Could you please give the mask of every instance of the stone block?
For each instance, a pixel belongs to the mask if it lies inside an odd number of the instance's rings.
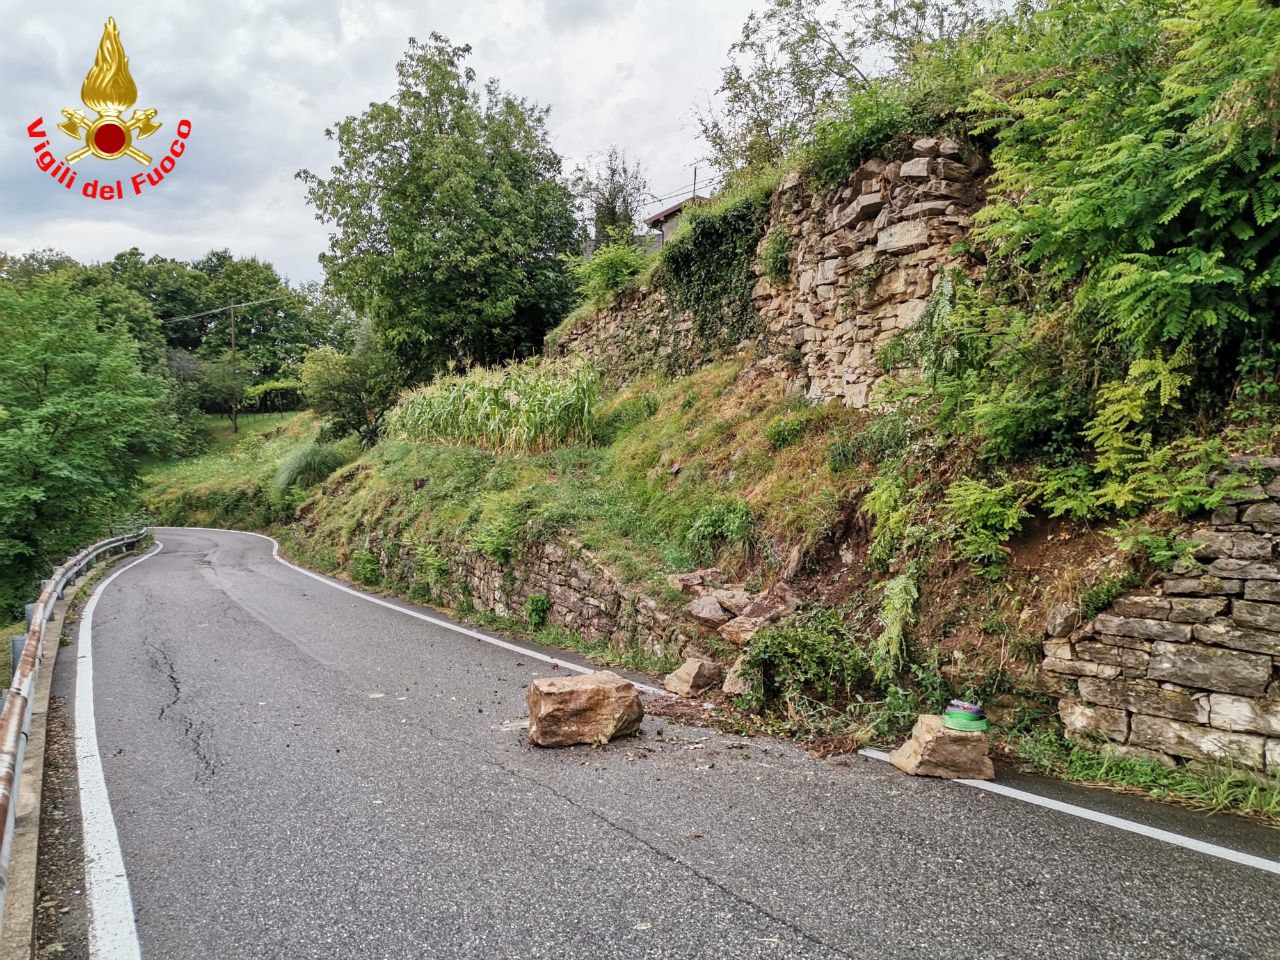
[[[718,631],[723,638],[738,647],[744,647],[765,623],[762,619],[738,616],[721,626]]]
[[[962,184],[940,179],[931,179],[919,188],[918,195],[923,196],[943,197],[951,199],[963,199],[966,194],[966,187]]]
[[[1041,665],[1043,670],[1049,672],[1067,676],[1084,677],[1097,677],[1108,679],[1119,677],[1121,673],[1120,667],[1081,659],[1061,660],[1046,656]]]
[[[535,679],[528,688],[528,704],[530,713],[529,740],[537,746],[549,747],[601,743],[636,732],[645,713],[638,692],[632,683],[609,671],[598,671],[587,675]]]
[[[1280,633],[1280,605],[1270,603],[1245,600],[1235,600],[1232,604],[1231,619],[1238,625],[1249,629],[1276,632]]]
[[[664,687],[669,691],[683,697],[691,697],[702,693],[721,682],[724,675],[724,668],[710,660],[690,656],[683,664],[664,679]]]
[[[1266,560],[1272,558],[1274,550],[1272,540],[1259,534],[1244,532],[1227,532],[1215,530],[1202,529],[1194,532],[1190,538],[1196,543],[1195,556],[1200,559],[1232,558],[1254,560]]]
[[[734,616],[740,616],[751,603],[753,599],[752,595],[740,586],[729,586],[712,591],[711,595],[719,604]]]
[[[1280,739],[1270,739],[1266,742],[1265,751],[1265,762],[1266,770],[1271,773],[1280,773]]]
[[[902,771],[912,775],[989,780],[994,778],[994,768],[989,755],[989,746],[986,733],[978,731],[954,731],[943,726],[941,716],[921,715],[914,726],[910,739],[889,755],[889,760]]]
[[[1195,626],[1194,631],[1196,640],[1204,643],[1271,656],[1280,656],[1280,635],[1267,631],[1261,631],[1238,627],[1230,621],[1216,620],[1209,623]]]
[[[1208,572],[1214,576],[1225,579],[1280,581],[1280,564],[1271,564],[1231,558],[1219,558],[1210,564]]]
[[[950,205],[950,199],[941,199],[939,200],[927,200],[914,203],[909,205],[902,210],[902,216],[906,219],[938,216],[944,214]]]
[[[1216,728],[1236,732],[1251,732],[1280,737],[1280,701],[1245,697],[1227,694],[1214,693],[1210,697],[1210,725]]]
[[[968,181],[971,177],[971,172],[964,164],[943,158],[936,158],[929,162],[929,170],[933,177],[944,180],[956,182]]]
[[[883,228],[876,236],[876,251],[888,254],[903,254],[923,249],[929,246],[929,233],[927,224],[920,221],[903,221]]]
[[[862,194],[848,209],[850,221],[855,223],[870,219],[880,212],[884,206],[884,200],[878,191],[877,193]]]
[[[1124,709],[1134,713],[1143,713],[1192,722],[1207,723],[1209,715],[1208,695],[1162,686],[1154,681],[1140,680],[1093,678],[1081,678],[1078,683],[1079,695],[1088,703]]]
[[[928,180],[931,175],[931,160],[927,157],[918,157],[902,163],[898,176],[905,180]],[[945,178],[949,179],[961,179],[959,178]]]
[[[963,149],[960,143],[949,137],[944,137],[939,139],[939,153],[945,157],[955,159],[961,158],[963,154]]]
[[[1148,668],[1148,677],[1187,686],[1222,692],[1254,696],[1264,693],[1271,675],[1272,663],[1270,657],[1193,643],[1170,643],[1161,641],[1154,644]]]
[[[715,629],[732,619],[733,614],[729,613],[711,594],[697,598],[683,608],[683,613],[687,618],[700,625]]]
[[[1059,660],[1069,660],[1074,659],[1074,649],[1071,641],[1064,639],[1055,639],[1051,638],[1045,640],[1042,645],[1043,654],[1047,658]]]
[[[1243,512],[1242,521],[1251,524],[1265,524],[1269,525],[1280,524],[1280,502],[1272,501],[1263,501],[1248,506]]]
[[[1169,599],[1170,608],[1168,618],[1172,622],[1191,623],[1200,623],[1208,621],[1227,610],[1229,601],[1224,598],[1184,598],[1180,597]]]
[[[1189,641],[1192,636],[1192,626],[1185,624],[1178,624],[1146,618],[1130,618],[1103,614],[1095,618],[1093,628],[1097,633],[1153,640],[1178,641]]]
[[[1145,675],[1149,662],[1149,653],[1137,649],[1113,645],[1096,640],[1081,640],[1074,643],[1074,648],[1077,659],[1094,663],[1110,665],[1131,670],[1141,670],[1140,675]]]
[[[1112,603],[1109,613],[1118,617],[1131,618],[1140,618],[1156,620],[1168,620],[1171,607],[1170,600],[1163,597],[1143,595],[1120,596]]]
[[[1215,577],[1186,577],[1184,578],[1169,578],[1164,581],[1163,588],[1166,595],[1189,595],[1193,596],[1238,595],[1243,591],[1244,580],[1226,580]]]
[[[1130,722],[1130,744],[1189,759],[1222,760],[1236,762],[1255,768],[1263,768],[1266,738],[1253,734],[1228,732],[1159,717],[1135,715]]]
[[[1071,738],[1090,737],[1100,738],[1120,743],[1124,742],[1128,736],[1128,713],[1124,710],[1115,708],[1091,706],[1069,699],[1061,699],[1059,703],[1059,713],[1066,735]]]
[[[912,148],[917,157],[923,157],[930,158],[938,156],[940,152],[940,141],[935,138],[930,138],[926,137],[917,140],[913,143]]]
[[[1059,638],[1069,636],[1081,623],[1081,614],[1079,608],[1072,604],[1063,603],[1055,606],[1050,612],[1046,622],[1046,632],[1050,637]]]
[[[1280,603],[1280,582],[1253,581],[1245,584],[1243,595],[1246,600],[1276,603]]]
[[[751,693],[750,684],[745,673],[746,654],[742,654],[733,663],[726,674],[721,690],[728,696],[742,696]]]

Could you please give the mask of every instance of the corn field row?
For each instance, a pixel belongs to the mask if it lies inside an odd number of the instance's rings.
[[[584,363],[550,363],[534,360],[491,369],[477,368],[464,374],[448,376],[405,394],[389,416],[388,433],[404,440],[472,445],[503,453],[536,453],[576,442],[590,442],[596,429],[595,410],[600,380],[594,368]]]

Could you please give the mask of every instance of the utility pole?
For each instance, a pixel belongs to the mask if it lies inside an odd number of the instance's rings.
[[[233,435],[238,434],[238,423],[239,387],[237,361],[236,317],[233,304],[228,306],[231,328],[231,363],[232,385],[231,416],[233,427]]]

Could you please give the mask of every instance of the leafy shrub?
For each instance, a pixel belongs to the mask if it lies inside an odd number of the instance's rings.
[[[595,434],[599,378],[593,366],[578,362],[550,362],[533,360],[497,368],[476,368],[465,374],[445,377],[405,394],[388,416],[388,430],[394,437],[417,442],[441,442],[472,445],[504,453],[524,453],[542,451],[577,442],[590,442]]]
[[[276,412],[301,410],[305,405],[302,380],[274,380],[250,385],[244,392],[244,403],[243,410],[251,412]]]
[[[448,577],[448,561],[434,544],[425,541],[417,544],[414,552],[415,562],[415,579],[431,593],[438,591]]]
[[[774,282],[782,283],[789,279],[791,271],[790,262],[790,239],[785,229],[776,225],[768,234],[760,251],[759,264],[763,275]]]
[[[309,443],[296,451],[281,463],[274,477],[273,486],[276,492],[281,494],[293,487],[308,488],[318,484],[347,463],[348,459],[336,444]]]
[[[350,573],[353,580],[364,585],[376,586],[382,582],[382,570],[378,558],[368,550],[358,550],[352,553],[349,565]]]
[[[694,517],[685,531],[684,540],[702,562],[712,562],[718,549],[727,546],[744,546],[750,543],[753,537],[755,521],[748,504],[739,498],[722,497],[702,508]]]
[[[793,413],[779,416],[768,422],[763,429],[765,437],[774,450],[779,450],[791,445],[801,438],[813,421],[803,413]]]
[[[650,265],[651,257],[628,241],[620,241],[599,247],[594,251],[590,259],[571,256],[567,259],[578,284],[578,289],[591,305],[598,307],[608,305],[617,293],[635,285]]]
[[[865,650],[847,626],[838,610],[819,609],[790,618],[783,623],[764,627],[754,635],[747,649],[744,670],[751,687],[750,699],[757,706],[779,703],[790,710],[814,699],[826,702],[851,699],[857,690],[869,677],[870,672]]]
[[[812,140],[802,155],[801,164],[808,172],[810,178],[820,187],[829,188],[843,184],[856,167],[871,157],[882,152],[889,143],[914,127],[919,127],[923,120],[910,109],[900,91],[887,82],[877,82],[858,89],[835,115],[819,123],[815,128]]]
[[[524,606],[525,617],[531,629],[540,630],[545,624],[551,608],[551,602],[547,594],[535,593],[529,596]]]
[[[877,682],[886,684],[907,663],[907,648],[910,627],[915,623],[920,571],[918,564],[913,563],[907,571],[889,580],[883,588],[878,621],[882,629],[872,648],[871,661]]]
[[[987,575],[998,576],[1007,560],[1003,545],[1021,526],[1022,522],[1029,514],[1024,504],[1025,485],[1015,481],[1007,481],[994,486],[979,480],[967,478],[952,483],[946,491],[942,506],[943,517],[955,528],[954,547],[957,555],[985,569]]]
[[[510,504],[503,504],[497,507],[485,510],[471,530],[468,541],[473,548],[490,559],[504,564],[515,554],[522,541],[525,530],[525,521],[519,509]]]
[[[1083,618],[1088,621],[1101,612],[1125,592],[1140,585],[1141,579],[1136,571],[1131,570],[1119,575],[1107,575],[1097,584],[1083,592],[1080,598],[1080,605]]]

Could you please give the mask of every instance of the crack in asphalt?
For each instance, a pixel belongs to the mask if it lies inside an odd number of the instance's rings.
[[[211,733],[208,724],[193,717],[185,711],[175,711],[174,716],[184,740],[189,743],[192,754],[201,766],[193,779],[198,783],[212,778],[217,774],[219,762],[216,752],[210,743]],[[179,705],[183,694],[175,663],[171,654],[161,646],[149,640],[143,640],[149,652],[149,664],[154,671],[164,677],[172,690],[172,698],[160,708],[156,719],[162,720]]]

